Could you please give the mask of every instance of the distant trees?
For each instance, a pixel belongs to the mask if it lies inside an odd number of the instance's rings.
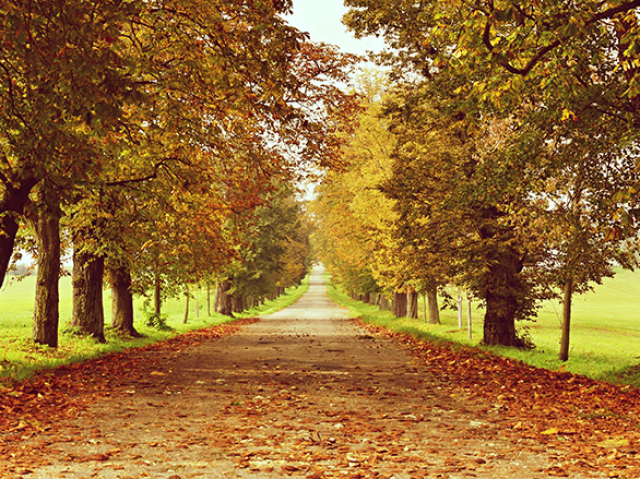
[[[315,240],[319,258],[335,280],[354,296],[377,294],[386,286],[390,290],[402,291],[404,287],[401,280],[396,282],[391,274],[383,276],[383,270],[390,268],[398,268],[394,242],[389,234],[394,217],[391,200],[386,197],[376,188],[391,175],[391,152],[393,148],[393,138],[380,120],[381,96],[384,92],[384,77],[371,72],[358,78],[358,86],[362,98],[361,105],[362,111],[353,130],[345,139],[347,143],[342,151],[342,162],[344,168],[329,171],[318,190],[318,197],[310,206],[310,211],[319,227]],[[382,251],[389,254],[385,258]]]
[[[311,259],[310,240],[311,226],[306,219],[300,203],[295,200],[290,186],[284,184],[275,186],[273,191],[265,194],[263,203],[250,214],[235,217],[228,227],[237,228],[241,231],[237,244],[235,260],[217,272],[216,311],[229,315],[260,303],[268,299],[273,299],[284,292],[285,288],[299,284],[311,267]]]

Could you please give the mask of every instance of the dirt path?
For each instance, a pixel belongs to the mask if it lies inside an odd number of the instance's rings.
[[[286,476],[314,478],[423,478],[481,478],[614,477],[606,467],[567,469],[563,456],[567,451],[542,444],[539,440],[513,431],[511,418],[507,420],[496,405],[460,392],[441,378],[431,374],[425,365],[389,339],[371,335],[347,320],[347,315],[327,299],[319,271],[314,272],[308,292],[294,306],[242,328],[239,333],[182,350],[162,349],[138,353],[135,373],[121,370],[121,377],[86,410],[59,426],[22,438],[23,456],[11,455],[11,467],[5,470],[6,477],[53,478],[261,478]]]

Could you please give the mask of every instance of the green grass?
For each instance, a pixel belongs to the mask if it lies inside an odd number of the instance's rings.
[[[70,277],[63,277],[60,281],[60,328],[59,347],[55,349],[34,344],[31,339],[33,311],[33,306],[35,295],[35,277],[31,276],[19,281],[7,281],[0,292],[0,381],[13,380],[21,380],[29,377],[36,371],[101,356],[107,353],[158,342],[182,333],[232,321],[238,318],[250,317],[272,313],[293,303],[308,289],[308,276],[299,287],[288,288],[284,294],[275,300],[266,302],[261,306],[242,313],[233,318],[215,313],[207,316],[206,292],[204,288],[191,291],[194,296],[190,303],[190,310],[187,324],[183,324],[185,309],[185,297],[167,300],[163,305],[162,312],[167,318],[167,324],[172,331],[161,331],[144,324],[143,298],[136,298],[135,303],[136,317],[135,328],[145,336],[140,339],[124,339],[119,337],[107,326],[105,330],[107,344],[100,344],[91,339],[72,334],[68,329],[72,312],[72,290]],[[110,323],[111,300],[110,291],[106,289],[104,299],[106,323]],[[196,300],[199,305],[199,317],[196,317]],[[210,300],[213,302],[213,291]]]
[[[640,290],[640,272],[618,271],[614,278],[607,278],[591,292],[574,298],[572,312],[571,344],[569,361],[563,362],[557,359],[560,337],[561,305],[557,302],[546,302],[542,307],[536,320],[519,322],[518,327],[527,331],[536,347],[532,350],[519,350],[514,348],[481,346],[483,309],[478,309],[477,303],[472,305],[472,339],[468,340],[468,332],[466,328],[466,300],[463,309],[463,330],[458,329],[458,311],[447,310],[441,311],[441,325],[425,325],[422,297],[419,302],[420,319],[396,318],[388,311],[379,311],[377,307],[352,300],[330,285],[330,297],[351,310],[352,315],[380,325],[435,341],[444,341],[482,347],[501,355],[511,357],[541,368],[560,369],[610,382],[630,384],[640,387]]]

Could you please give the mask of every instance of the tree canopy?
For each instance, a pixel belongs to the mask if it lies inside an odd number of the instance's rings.
[[[392,230],[412,277],[463,284],[486,303],[484,342],[488,344],[521,345],[513,320],[534,316],[537,300],[562,293],[566,313],[560,358],[566,360],[571,296],[612,273],[612,266],[634,267],[637,261],[638,207],[638,65],[638,1],[589,2],[543,1],[524,4],[510,0],[470,2],[457,0],[413,2],[398,0],[382,3],[369,0],[348,0],[344,21],[356,36],[381,36],[389,48],[376,58],[389,71],[390,83],[380,121],[394,137],[391,176],[380,188],[394,203],[395,217]]]

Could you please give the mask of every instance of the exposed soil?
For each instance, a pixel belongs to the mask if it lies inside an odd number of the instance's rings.
[[[58,478],[261,478],[285,476],[315,478],[415,478],[430,477],[455,478],[640,477],[637,449],[636,408],[614,424],[608,417],[588,419],[550,400],[548,411],[537,413],[531,404],[500,385],[495,374],[475,367],[476,357],[457,353],[360,326],[327,299],[319,270],[314,271],[309,291],[292,307],[241,327],[216,329],[45,375],[19,390],[11,409],[14,419],[5,418],[5,432],[0,434],[0,478]],[[535,369],[511,365],[518,374],[537,374]],[[53,400],[61,388],[70,392],[65,399]],[[626,425],[630,426],[628,435],[613,435]],[[467,368],[459,368],[459,357],[468,362]],[[513,383],[527,383],[520,376]]]

